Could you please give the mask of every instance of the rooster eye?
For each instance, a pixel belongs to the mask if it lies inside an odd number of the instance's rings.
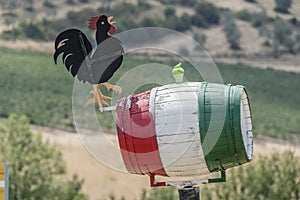
[[[102,20],[101,24],[104,25],[104,22]]]

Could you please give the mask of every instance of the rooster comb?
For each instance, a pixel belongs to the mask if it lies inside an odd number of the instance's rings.
[[[96,30],[97,28],[97,21],[103,16],[101,15],[97,16],[90,17],[89,22],[88,28],[91,30]]]

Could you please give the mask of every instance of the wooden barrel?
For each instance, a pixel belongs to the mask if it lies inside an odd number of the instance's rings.
[[[239,86],[194,82],[187,82],[185,83],[165,85],[139,94],[135,94],[119,100],[116,107],[116,121],[119,143],[124,163],[129,173],[168,176],[194,176],[208,174],[212,172],[223,170],[248,162],[252,159],[253,150],[251,113],[248,96],[245,87]]]

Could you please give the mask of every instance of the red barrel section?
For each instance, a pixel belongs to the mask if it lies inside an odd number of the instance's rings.
[[[116,123],[118,135],[119,143],[123,160],[128,172],[134,174],[141,174],[156,175],[167,176],[162,164],[159,152],[158,151],[158,147],[155,130],[155,124],[152,115],[149,110],[149,106],[150,90],[142,93],[129,96],[129,97],[120,99],[117,104],[116,111]]]

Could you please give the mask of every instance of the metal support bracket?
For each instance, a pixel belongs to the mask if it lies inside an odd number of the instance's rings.
[[[150,177],[150,186],[153,187],[170,186],[179,186],[183,187],[188,186],[192,186],[202,184],[216,183],[221,182],[226,182],[226,172],[225,170],[220,172],[221,176],[220,178],[206,179],[197,180],[193,180],[175,181],[157,182],[155,180],[155,175],[149,175]]]
[[[222,182],[226,182],[226,171],[225,170],[220,172],[221,173],[221,177],[220,178],[208,179],[208,183],[215,183]]]

